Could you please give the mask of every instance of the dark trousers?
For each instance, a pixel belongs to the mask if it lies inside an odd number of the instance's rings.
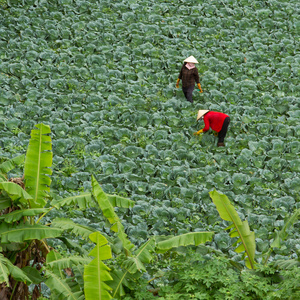
[[[218,134],[218,143],[223,143],[224,141],[224,139],[227,133],[229,122],[230,124],[230,117],[226,117],[225,119],[221,130]]]
[[[193,103],[192,94],[195,86],[193,85],[194,86],[182,87],[182,90],[186,98],[189,102]]]

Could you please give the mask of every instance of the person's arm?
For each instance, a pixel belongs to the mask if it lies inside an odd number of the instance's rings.
[[[200,82],[199,77],[198,69],[196,68],[195,67],[195,71],[194,75],[195,79],[196,82],[200,93],[203,93],[203,90],[202,90]]]
[[[181,78],[182,80],[182,67],[176,83],[176,88],[179,88],[179,83]]]
[[[207,115],[205,115],[203,119],[205,124],[205,127],[203,128],[203,132],[205,132],[209,130],[210,126],[209,119],[208,120]]]
[[[202,129],[198,131],[193,133],[195,135],[199,135],[200,133],[204,133],[209,130],[210,126],[209,120],[207,116],[207,114],[205,114],[203,118],[204,124],[205,122],[205,127]]]
[[[194,77],[197,84],[197,85],[200,84],[199,76],[198,69],[196,68],[194,68]]]
[[[182,67],[179,74],[178,79],[182,79],[182,71],[183,67]]]

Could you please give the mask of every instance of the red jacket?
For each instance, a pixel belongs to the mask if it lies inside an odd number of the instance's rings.
[[[228,115],[220,112],[210,111],[209,112],[205,114],[203,118],[205,125],[204,129],[203,127],[203,132],[205,132],[209,130],[209,128],[217,132],[220,132],[222,128],[224,121],[226,117],[230,117]]]

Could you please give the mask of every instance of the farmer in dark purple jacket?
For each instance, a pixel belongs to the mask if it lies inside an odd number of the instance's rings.
[[[186,98],[189,102],[193,103],[192,94],[195,86],[195,82],[196,82],[200,92],[201,93],[203,92],[200,84],[198,70],[195,65],[198,62],[193,55],[184,60],[184,63],[182,67],[176,83],[176,88],[179,88],[179,83],[181,79],[182,81],[182,89],[184,94]]]

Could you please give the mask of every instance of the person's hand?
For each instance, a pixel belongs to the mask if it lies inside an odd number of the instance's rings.
[[[200,135],[198,134],[203,133],[203,129],[202,129],[198,131],[193,133],[195,135]]]
[[[203,93],[203,91],[199,82],[197,85],[200,93]]]
[[[179,88],[179,84],[180,80],[178,77],[176,84],[176,88]]]

